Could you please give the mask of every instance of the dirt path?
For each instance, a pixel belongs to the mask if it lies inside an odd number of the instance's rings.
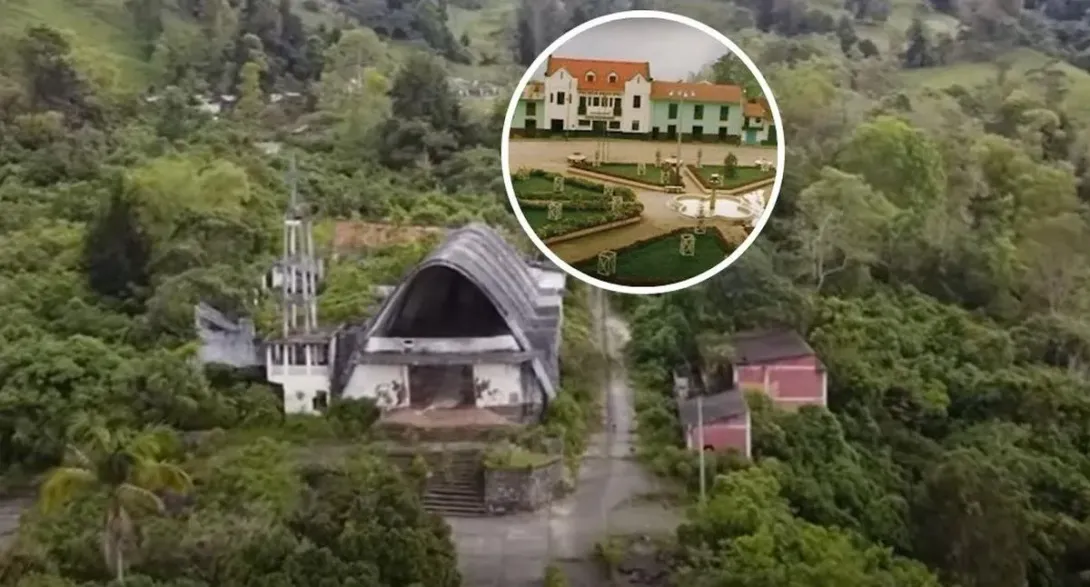
[[[19,526],[19,520],[23,513],[33,505],[33,497],[19,496],[17,497],[6,497],[0,498],[0,552],[6,550],[14,538]]]
[[[638,505],[640,496],[658,492],[659,484],[632,459],[631,450],[635,425],[633,400],[623,360],[623,345],[628,335],[626,325],[616,317],[606,315],[604,295],[598,290],[595,320],[610,360],[605,382],[606,398],[603,417],[606,424],[602,432],[594,436],[580,472],[577,490],[566,499],[539,513],[514,517],[474,519],[451,519],[466,587],[539,587],[545,566],[552,561],[561,561],[573,587],[597,587],[602,584],[592,554],[595,544],[610,534],[644,533],[649,534],[673,531],[680,519],[678,513],[653,504]]]

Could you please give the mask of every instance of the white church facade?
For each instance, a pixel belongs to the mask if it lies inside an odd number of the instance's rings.
[[[325,268],[315,257],[310,220],[294,196],[285,223],[283,258],[266,277],[266,288],[280,294],[282,321],[280,333],[255,344],[256,361],[263,363],[267,380],[283,389],[284,411],[288,414],[319,413],[339,398],[368,398],[385,410],[487,409],[515,422],[538,418],[559,387],[559,350],[566,275],[555,267],[525,259],[493,229],[477,223],[453,231],[389,293],[376,314],[362,323],[323,328],[318,324],[317,293]],[[201,334],[205,347],[220,340]],[[215,354],[201,352],[205,362],[215,362]]]

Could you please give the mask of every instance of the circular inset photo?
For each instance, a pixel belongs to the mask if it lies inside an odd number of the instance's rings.
[[[772,213],[782,181],[784,154],[781,118],[769,86],[751,60],[734,43],[711,28],[686,17],[658,11],[628,11],[596,18],[566,33],[537,58],[520,81],[506,114],[502,151],[506,187],[515,215],[533,242],[553,262],[577,279],[617,293],[656,294],[679,290],[700,283],[734,263],[754,241]]]

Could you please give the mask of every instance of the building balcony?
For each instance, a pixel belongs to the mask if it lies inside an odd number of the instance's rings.
[[[616,107],[588,106],[584,109],[580,108],[586,112],[580,112],[580,114],[593,118],[599,118],[603,119],[608,118],[620,117],[622,113],[621,109]]]

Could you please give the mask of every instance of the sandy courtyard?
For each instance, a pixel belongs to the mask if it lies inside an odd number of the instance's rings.
[[[580,138],[567,140],[561,139],[511,139],[509,143],[509,158],[512,171],[521,167],[536,168],[563,172],[566,168],[567,157],[576,151],[591,157],[598,145],[597,140]],[[716,143],[682,143],[682,159],[687,162],[695,162],[697,151],[703,149],[703,161],[709,164],[721,163],[728,153],[734,153],[741,165],[751,165],[759,158],[774,160],[776,156],[776,147],[735,146]],[[615,162],[653,162],[656,149],[665,157],[675,156],[677,149],[677,142],[661,141],[640,141],[628,139],[613,139],[608,142],[608,160]]]

